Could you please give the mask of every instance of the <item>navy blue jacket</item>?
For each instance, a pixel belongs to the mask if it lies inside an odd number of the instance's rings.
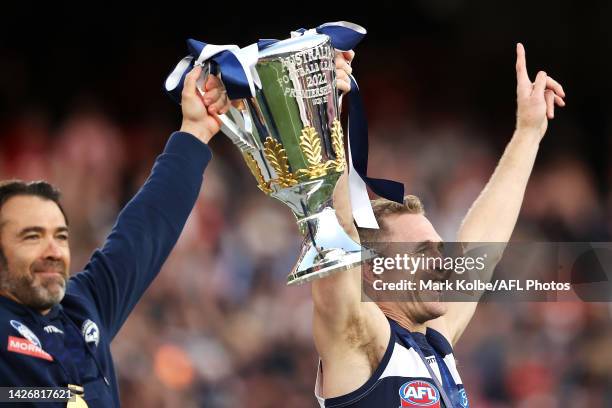
[[[110,350],[111,342],[146,289],[157,275],[176,242],[199,194],[203,173],[212,156],[209,148],[190,134],[175,132],[170,138],[163,153],[157,158],[151,174],[145,184],[121,212],[109,236],[101,249],[96,250],[84,270],[69,279],[64,299],[45,316],[0,295],[0,386],[6,387],[83,385],[89,407],[119,407],[119,392]],[[29,405],[49,408],[66,404],[41,403]]]

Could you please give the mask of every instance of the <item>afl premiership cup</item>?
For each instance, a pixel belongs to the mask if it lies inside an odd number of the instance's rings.
[[[339,119],[339,97],[335,83],[334,49],[327,35],[313,33],[277,42],[259,52],[258,61],[255,66],[261,85],[256,87],[254,97],[240,100],[224,115],[220,115],[222,130],[239,149],[259,188],[262,192],[285,203],[294,213],[304,241],[297,262],[288,276],[287,284],[301,283],[356,266],[362,262],[362,247],[350,238],[338,222],[332,204],[332,195],[336,183],[347,167],[342,128]],[[211,67],[204,65],[205,73]]]

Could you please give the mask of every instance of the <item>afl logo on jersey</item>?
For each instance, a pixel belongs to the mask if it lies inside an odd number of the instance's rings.
[[[416,380],[405,383],[399,388],[399,393],[401,400],[401,407],[423,407],[440,408],[440,398],[438,390],[429,382],[421,380]]]

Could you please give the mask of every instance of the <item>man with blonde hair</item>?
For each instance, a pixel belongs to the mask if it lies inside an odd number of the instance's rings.
[[[312,288],[314,307],[314,342],[321,358],[315,392],[321,407],[359,408],[363,407],[392,408],[414,406],[443,407],[468,407],[468,398],[455,364],[452,347],[458,340],[475,312],[477,302],[445,303],[440,301],[362,302],[361,267],[313,281]],[[512,234],[521,206],[526,186],[539,148],[539,144],[547,129],[548,120],[554,118],[554,106],[565,106],[562,86],[541,70],[532,83],[528,77],[523,45],[517,43],[517,120],[514,134],[489,181],[468,212],[458,232],[457,240],[463,242],[507,242]],[[381,230],[360,230],[362,241],[375,241],[418,243],[425,246],[437,245],[442,240],[425,215],[420,199],[408,195],[403,205],[385,200],[374,200],[373,208]],[[334,195],[336,211],[340,222],[355,240],[360,240],[351,215],[346,182],[338,184]]]

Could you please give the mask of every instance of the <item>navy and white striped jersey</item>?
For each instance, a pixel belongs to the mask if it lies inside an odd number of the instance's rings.
[[[407,342],[405,336],[411,336],[419,347],[440,382],[449,385],[453,391],[449,396],[453,401],[456,408],[465,408],[469,406],[466,392],[456,367],[455,360],[451,346],[444,336],[435,330],[428,328],[425,334],[407,331],[394,321],[390,320],[391,336],[385,353],[378,367],[368,381],[356,390],[342,396],[326,399],[321,397],[321,391],[323,368],[320,363],[315,390],[315,394],[322,408],[373,408],[423,407],[436,408],[444,407],[443,399],[421,357]],[[436,355],[441,356],[453,380],[443,382],[440,368],[438,364]]]

